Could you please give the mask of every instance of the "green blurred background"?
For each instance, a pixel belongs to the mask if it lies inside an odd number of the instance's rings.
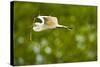
[[[21,2],[15,1],[14,4],[14,15],[13,13],[14,20],[13,24],[14,28],[13,32],[14,44],[14,65],[26,65],[43,64],[47,64],[62,63],[73,62],[92,61],[96,61],[97,59],[97,8],[96,6],[92,6],[74,5],[55,4],[45,3],[27,2]],[[64,26],[68,25],[72,27],[72,30],[60,29],[53,29],[47,30],[40,32],[36,32],[32,30],[33,21],[34,17],[36,17],[39,15],[50,16],[54,16],[58,18],[59,24],[66,25]],[[31,35],[32,40],[30,40],[30,31],[32,33],[32,37]]]

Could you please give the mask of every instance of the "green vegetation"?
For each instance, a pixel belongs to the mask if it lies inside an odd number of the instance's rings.
[[[14,4],[14,23],[13,21],[14,28],[13,32],[14,42],[14,65],[28,65],[41,64],[45,64],[62,63],[73,62],[90,61],[96,61],[97,59],[97,7],[95,6],[91,6],[73,5],[55,4],[45,3],[41,3],[23,2],[19,2],[15,1]],[[39,32],[36,32],[32,30],[33,21],[34,17],[38,16],[39,15],[50,16],[54,16],[58,18],[59,24],[66,25],[64,26],[68,25],[72,27],[72,30],[60,29],[52,29]],[[32,32],[32,40],[30,40],[30,32]]]

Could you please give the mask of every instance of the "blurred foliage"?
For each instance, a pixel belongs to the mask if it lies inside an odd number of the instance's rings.
[[[60,4],[41,3],[31,2],[21,2],[15,1],[14,4],[14,15],[13,13],[14,21],[13,23],[14,27],[13,33],[14,43],[14,65],[27,65],[42,64],[46,64],[61,63],[74,62],[89,61],[93,61],[97,60],[97,7],[95,6],[88,6],[78,5],[74,5],[68,4],[70,5]],[[72,27],[73,28],[71,31],[64,29],[52,29],[39,32],[36,32],[32,30],[33,21],[34,17],[38,16],[39,15],[50,16],[54,16],[58,18],[59,24],[68,25]],[[30,34],[32,31],[32,40],[30,40]]]

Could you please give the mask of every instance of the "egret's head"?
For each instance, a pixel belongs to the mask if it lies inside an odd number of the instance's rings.
[[[36,17],[34,21],[35,23],[33,25],[33,30],[37,32],[47,29],[47,25],[44,23],[45,21],[44,17],[47,17],[45,16],[40,16]]]
[[[38,32],[42,30],[42,26],[41,23],[37,22],[33,25],[33,30]]]
[[[34,18],[33,30],[37,32],[42,31],[42,27],[43,27],[44,20],[42,16],[36,16],[38,17]]]

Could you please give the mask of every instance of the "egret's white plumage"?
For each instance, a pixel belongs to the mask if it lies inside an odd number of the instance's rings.
[[[38,16],[37,18],[41,20],[42,22],[43,23],[37,22],[35,22],[33,28],[33,30],[37,32],[49,29],[51,29],[59,27],[68,28],[68,26],[60,25],[59,26],[57,17],[49,16]]]

